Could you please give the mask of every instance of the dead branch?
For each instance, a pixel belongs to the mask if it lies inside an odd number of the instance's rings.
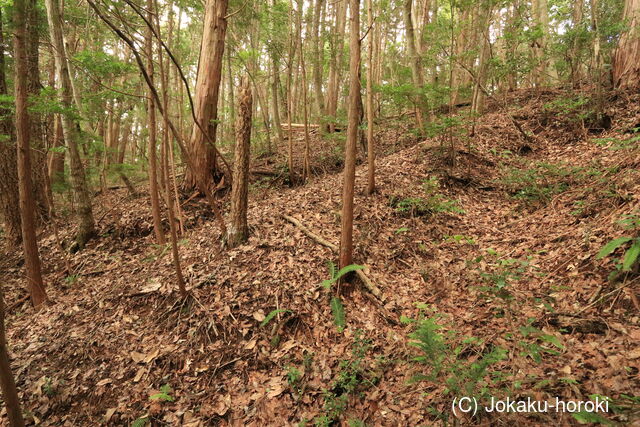
[[[297,227],[308,237],[320,244],[330,249],[335,252],[339,251],[338,246],[328,241],[322,237],[312,232],[297,219],[287,215],[282,215],[283,218]],[[383,295],[379,288],[375,285],[371,279],[367,277],[365,273],[361,270],[357,270],[356,273],[365,287],[376,297],[382,301],[384,301]]]

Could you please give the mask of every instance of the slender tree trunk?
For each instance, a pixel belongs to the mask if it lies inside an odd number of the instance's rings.
[[[228,0],[207,0],[205,7],[204,27],[201,46],[194,104],[196,118],[207,134],[206,137],[196,123],[194,124],[190,144],[190,154],[194,163],[193,170],[188,169],[185,179],[185,187],[190,188],[197,188],[199,182],[208,185],[213,189],[213,178],[217,173],[215,147],[218,112],[218,102],[227,23],[226,17],[228,5]],[[199,191],[204,191],[201,187]]]
[[[252,118],[252,99],[251,88],[248,77],[241,82],[240,91],[238,95],[238,115],[236,127],[236,140],[233,184],[231,196],[231,223],[228,233],[228,242],[231,247],[237,246],[247,240],[249,232],[247,222],[248,192],[248,183],[250,156],[251,122]]]
[[[8,353],[8,347],[6,339],[5,322],[5,305],[2,285],[0,285],[0,383],[3,398],[6,408],[7,415],[10,427],[21,427],[25,425],[23,417],[17,390],[13,374],[11,370],[10,361]]]
[[[65,159],[65,154],[63,148],[65,144],[62,129],[61,119],[59,114],[54,114],[53,136],[52,147],[55,151],[51,152],[49,158],[49,167],[48,165],[49,178],[52,186],[56,186],[63,185],[65,182],[64,165]],[[56,151],[60,149],[63,151]]]
[[[0,109],[0,133],[2,137],[0,141],[0,219],[3,223],[6,243],[8,249],[13,249],[21,243],[21,234],[20,213],[18,207],[19,201],[17,163],[15,142],[15,130],[11,111],[6,109]],[[4,43],[2,23],[2,10],[0,6],[0,95],[8,95],[5,70],[5,61],[4,52],[8,50]]]
[[[166,239],[162,227],[158,186],[157,161],[157,136],[156,109],[155,102],[150,92],[147,101],[148,124],[149,134],[147,154],[149,162],[149,183],[151,206],[156,242],[161,245],[166,244]],[[145,40],[145,46],[147,58],[147,72],[152,85],[154,82],[153,45],[153,36],[151,28],[147,28]],[[149,22],[154,22],[154,17],[153,0],[148,0],[147,3]]]
[[[281,120],[279,98],[278,90],[279,82],[279,62],[275,54],[272,54],[272,74],[273,76],[271,80],[271,97],[273,116],[273,120],[276,130],[278,138],[278,143],[276,146],[283,143],[284,139]]]
[[[304,138],[305,144],[303,166],[303,183],[309,179],[311,174],[310,163],[310,145],[309,122],[308,116],[309,112],[308,88],[306,70],[306,66],[304,58],[303,45],[302,38],[299,43],[299,53],[301,69],[301,76],[302,98],[303,102],[302,106],[303,110],[304,132]],[[302,0],[298,1],[299,9],[302,12]],[[299,22],[299,30],[301,30],[301,22]]]
[[[168,96],[170,76],[164,65],[162,48],[158,45],[158,59],[160,71],[160,77],[162,84],[162,91],[163,129],[162,142],[163,146],[162,155],[162,172],[164,176],[165,185],[163,187],[165,193],[170,231],[170,238],[175,272],[180,293],[183,298],[187,297],[187,292],[182,271],[177,239],[176,221],[174,210],[174,201],[172,197],[172,192],[169,183],[169,164],[168,157],[170,140],[169,125],[169,115]],[[160,27],[158,14],[156,12],[155,20],[156,31],[160,32]],[[158,11],[157,0],[149,0],[149,8],[154,7]],[[149,16],[150,22],[153,22],[153,16]],[[176,204],[179,204],[179,200],[175,199]],[[170,3],[169,7],[173,7]]]
[[[49,210],[48,202],[49,198],[46,192],[47,160],[47,151],[45,133],[45,125],[42,114],[38,112],[30,112],[31,153],[32,163],[32,180],[37,212],[40,217],[47,219]],[[40,80],[39,55],[40,37],[39,13],[36,0],[27,0],[27,86],[28,96],[38,96],[42,87]]]
[[[373,75],[374,53],[375,49],[374,44],[374,38],[375,32],[373,26],[373,9],[372,0],[366,0],[367,12],[367,24],[369,28],[368,41],[368,45],[366,95],[367,132],[367,157],[368,163],[366,195],[371,195],[375,190],[375,160],[374,137],[374,123],[373,90]]]
[[[78,147],[79,136],[77,124],[69,114],[62,114],[62,121],[63,135],[69,151],[72,188],[77,206],[77,212],[79,224],[76,239],[76,245],[71,249],[82,248],[94,234],[94,221],[92,211],[91,202],[83,166]],[[57,0],[45,0],[51,41],[53,47],[59,83],[61,87],[60,100],[63,107],[68,110],[73,109],[74,102],[66,52],[64,46],[62,29],[63,25]]]
[[[346,16],[347,0],[339,0],[334,4],[336,19],[336,23],[331,40],[331,53],[329,65],[329,77],[327,95],[326,115],[329,121],[328,129],[331,133],[335,131],[335,126],[337,118],[337,114],[339,91],[340,77],[342,68],[342,64],[344,41],[346,21]]]
[[[421,59],[417,52],[416,45],[416,41],[414,27],[412,17],[412,6],[413,0],[405,0],[403,12],[406,35],[407,52],[408,52],[412,74],[413,85],[417,91],[423,91],[424,80],[421,63]],[[418,94],[414,98],[415,111],[416,115],[416,125],[419,130],[424,129],[424,119],[426,106],[422,95]]]
[[[628,30],[622,33],[619,39],[618,44],[613,56],[613,66],[612,71],[614,87],[624,89],[631,89],[640,87],[640,0],[626,0],[623,15],[623,21],[626,23]]]
[[[320,31],[321,23],[321,17],[324,4],[324,0],[316,0],[313,21],[313,75],[315,94],[316,108],[318,113],[320,129],[321,131],[325,130],[323,115],[325,111],[323,91],[322,92],[323,72],[322,74],[323,58],[324,58]]]
[[[15,74],[14,78],[17,149],[17,161],[19,192],[19,205],[21,220],[21,225],[27,283],[33,306],[37,308],[47,300],[41,273],[41,268],[35,229],[35,205],[31,177],[31,149],[30,145],[27,82],[27,69],[28,65],[26,56],[27,50],[26,28],[27,6],[24,0],[15,0],[14,5],[14,38]]]
[[[360,84],[359,73],[360,67],[359,0],[350,0],[350,58],[349,73],[350,77],[348,119],[347,137],[345,149],[345,162],[343,182],[341,234],[339,257],[339,265],[341,269],[353,262],[353,222],[356,148],[358,136],[359,113],[357,104],[360,93]]]
[[[574,88],[578,87],[582,78],[581,62],[578,56],[579,50],[579,30],[582,25],[583,15],[584,0],[574,0],[572,12],[572,27],[574,31],[574,38],[572,41],[571,51],[569,60],[570,62],[571,81]]]
[[[487,65],[490,53],[490,42],[489,35],[492,12],[492,4],[478,8],[478,12],[477,19],[478,23],[477,28],[480,35],[479,43],[481,47],[478,62],[476,79],[472,96],[472,112],[478,114],[482,114],[484,109],[484,93],[482,89],[485,84],[487,76]]]

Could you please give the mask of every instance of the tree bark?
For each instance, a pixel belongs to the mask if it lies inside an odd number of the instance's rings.
[[[6,408],[7,415],[10,427],[21,427],[25,425],[22,413],[14,377],[11,369],[5,330],[5,306],[2,286],[0,286],[0,382],[3,398]]]
[[[405,0],[404,3],[403,13],[406,35],[407,52],[409,57],[413,83],[416,91],[423,91],[424,79],[421,63],[421,59],[417,51],[415,34],[412,16],[412,6],[413,0]],[[416,125],[419,130],[424,128],[425,105],[424,96],[417,94],[413,101],[415,106],[416,120]]]
[[[337,118],[337,113],[339,90],[340,78],[342,67],[343,50],[345,33],[347,0],[339,0],[334,4],[336,19],[336,23],[331,40],[331,53],[329,65],[329,72],[327,96],[326,115],[329,121],[328,128],[329,132],[334,132]]]
[[[375,161],[374,138],[373,84],[373,67],[374,61],[373,57],[375,48],[374,47],[373,9],[372,0],[366,0],[367,12],[367,24],[369,28],[368,41],[368,45],[366,95],[367,134],[367,158],[368,162],[367,181],[366,195],[371,195],[375,190]]]
[[[49,178],[52,186],[59,186],[65,183],[64,165],[65,159],[65,155],[64,151],[59,152],[57,151],[50,152],[48,163],[48,168]],[[60,149],[64,147],[64,137],[63,137],[61,120],[59,114],[54,115],[53,135],[52,148],[56,149]]]
[[[235,158],[233,175],[233,185],[231,195],[231,223],[228,233],[228,242],[229,246],[234,247],[242,243],[247,240],[249,232],[247,222],[248,192],[248,184],[250,157],[251,123],[252,117],[252,100],[251,87],[248,78],[245,78],[241,84],[240,90],[238,94],[238,115],[236,127],[236,137]]]
[[[79,224],[75,244],[72,249],[82,249],[95,233],[91,202],[83,166],[78,147],[79,138],[78,131],[78,124],[68,113],[61,116],[64,139],[68,148],[69,154],[72,186],[77,209],[78,220]],[[52,46],[54,51],[56,66],[60,87],[60,102],[65,109],[72,110],[74,106],[73,94],[62,30],[63,26],[58,0],[44,0],[47,11],[48,24]]]
[[[618,44],[613,56],[613,66],[612,70],[614,87],[622,89],[631,89],[640,87],[640,0],[626,0],[623,15],[623,19],[628,29],[621,34]]]
[[[27,5],[24,0],[15,0],[14,5],[14,37],[15,75],[14,80],[17,147],[17,161],[19,192],[19,205],[27,284],[33,306],[37,308],[45,302],[47,298],[43,283],[35,229],[35,204],[31,179],[31,153],[29,129],[30,124],[28,111],[27,72],[28,63],[26,56],[27,51],[26,28]]]
[[[47,149],[45,141],[45,123],[41,113],[35,112],[30,112],[30,123],[32,170],[32,180],[37,212],[41,218],[47,218],[49,211],[49,198],[46,191],[47,186],[45,182],[47,174]],[[42,86],[40,79],[39,54],[40,39],[40,18],[36,0],[27,0],[27,35],[27,86],[28,96],[39,96]]]
[[[316,0],[313,21],[313,75],[315,94],[316,107],[318,114],[318,121],[321,130],[325,130],[323,125],[324,121],[323,117],[325,110],[323,93],[322,88],[323,75],[322,70],[324,54],[323,53],[321,36],[320,31],[322,10],[324,5],[324,0]]]
[[[350,265],[353,259],[353,221],[356,148],[358,136],[359,113],[358,108],[358,98],[360,94],[360,84],[359,73],[360,67],[359,0],[350,0],[350,64],[349,69],[350,81],[347,137],[345,149],[345,162],[343,182],[341,234],[339,257],[339,264],[340,268]]]
[[[154,99],[149,92],[147,106],[149,133],[147,154],[149,162],[149,183],[151,206],[156,242],[160,245],[166,244],[166,239],[162,228],[158,185],[157,162],[157,137],[156,108]],[[145,46],[147,58],[147,73],[152,84],[154,84],[153,43],[153,36],[151,28],[147,28],[145,39]],[[148,15],[147,19],[152,23],[154,13],[153,4],[153,0],[147,0]]]
[[[15,139],[15,130],[11,110],[1,108],[0,113],[0,156],[0,219],[3,223],[6,245],[8,249],[13,249],[21,243],[21,229],[19,208],[18,181]],[[4,42],[2,23],[2,8],[0,8],[0,95],[8,95],[5,70],[5,58],[4,53],[7,49]]]
[[[228,5],[228,0],[206,0],[204,26],[196,86],[194,112],[197,120],[207,133],[206,137],[198,126],[194,123],[190,144],[190,154],[194,162],[193,169],[188,169],[185,179],[185,187],[190,188],[198,188],[198,182],[213,187],[213,178],[217,173],[215,150],[216,133],[218,114],[218,101],[227,24],[226,16]],[[201,187],[199,191],[204,191]]]
[[[160,77],[162,84],[162,111],[164,111],[163,118],[163,127],[162,142],[163,146],[162,155],[162,173],[164,176],[165,185],[163,186],[165,194],[170,230],[170,239],[175,272],[179,290],[182,298],[187,297],[187,292],[184,277],[182,271],[177,239],[176,221],[174,209],[174,202],[169,182],[169,146],[170,142],[169,123],[169,116],[168,95],[170,77],[168,71],[165,67],[163,60],[163,52],[161,46],[158,46],[158,56],[160,72]],[[160,33],[159,14],[155,13],[155,22],[156,30]],[[149,0],[149,8],[153,7],[157,12],[158,8],[158,4],[156,0]],[[178,207],[180,202],[176,198],[175,203]],[[149,20],[153,22],[153,17],[150,13]],[[170,2],[169,7],[174,7]],[[169,38],[172,36],[170,32]]]

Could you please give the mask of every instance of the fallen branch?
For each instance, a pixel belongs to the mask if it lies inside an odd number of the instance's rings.
[[[287,215],[282,215],[283,218],[297,227],[307,236],[318,243],[330,249],[335,252],[339,251],[338,246],[328,241],[322,237],[312,232],[297,219]],[[366,275],[362,270],[358,270],[355,272],[362,282],[365,287],[376,297],[383,301],[385,300],[379,288]]]

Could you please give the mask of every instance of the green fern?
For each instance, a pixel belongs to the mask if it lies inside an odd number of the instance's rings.
[[[329,290],[333,284],[337,282],[342,277],[347,274],[355,271],[364,269],[364,266],[353,264],[344,267],[336,272],[336,267],[333,262],[329,261],[328,265],[330,276],[330,278],[325,280],[320,285],[327,290]]]
[[[260,324],[260,328],[265,326],[277,315],[281,313],[290,312],[291,312],[291,310],[285,309],[275,309],[270,312]]]
[[[341,299],[338,297],[333,297],[331,300],[331,307],[335,323],[338,329],[338,332],[343,332],[346,325],[346,321],[344,309]]]

